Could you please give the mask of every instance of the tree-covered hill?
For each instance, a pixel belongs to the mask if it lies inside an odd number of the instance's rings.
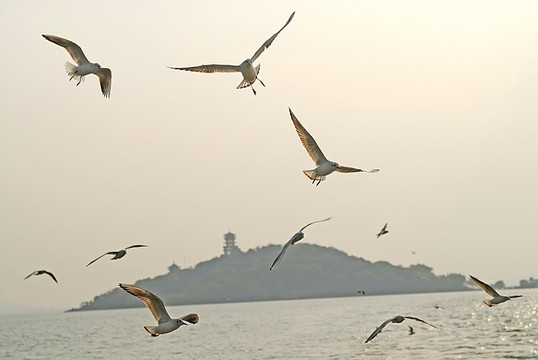
[[[451,291],[466,290],[465,277],[459,274],[437,276],[432,273],[432,268],[422,265],[414,265],[407,267],[395,266],[383,261],[373,263],[363,259],[348,255],[336,249],[307,244],[296,244],[287,252],[283,261],[270,272],[269,268],[282,246],[271,245],[223,256],[200,263],[193,268],[182,269],[172,266],[168,274],[137,281],[135,285],[155,293],[168,305],[199,303],[212,303],[234,301],[251,301],[327,297],[347,296],[356,295],[359,290],[365,291],[366,295],[404,293]],[[72,310],[86,310],[134,307],[144,306],[141,302],[117,288],[98,296],[91,301],[82,304],[80,308]]]

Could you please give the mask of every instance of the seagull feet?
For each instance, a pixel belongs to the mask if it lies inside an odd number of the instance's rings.
[[[77,86],[81,83],[82,79],[82,77],[80,77],[78,83],[75,85]]]
[[[255,96],[256,94],[256,93],[255,89],[251,86],[252,90],[254,94]]]
[[[265,84],[260,80],[262,79],[257,78],[257,79],[265,88]]]

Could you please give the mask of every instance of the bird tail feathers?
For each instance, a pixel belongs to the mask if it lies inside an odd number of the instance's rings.
[[[152,336],[157,336],[160,334],[156,333],[156,326],[144,326],[144,329]]]
[[[75,74],[77,67],[77,66],[68,62],[66,62],[65,65],[65,69],[68,75],[74,79],[84,81],[84,77],[79,75]]]

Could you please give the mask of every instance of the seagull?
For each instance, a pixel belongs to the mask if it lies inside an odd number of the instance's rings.
[[[255,68],[253,65],[257,58],[262,54],[264,50],[268,48],[276,38],[281,31],[290,23],[296,13],[293,12],[284,26],[267,40],[263,44],[254,54],[252,57],[245,60],[239,65],[226,65],[216,64],[204,65],[189,67],[168,67],[171,69],[205,73],[224,72],[241,72],[243,76],[243,80],[237,87],[237,89],[245,88],[251,86],[254,95],[257,95],[253,85],[257,79],[265,88],[264,83],[257,77],[260,70],[260,63]]]
[[[281,262],[284,255],[287,249],[292,245],[304,238],[304,234],[302,231],[309,226],[316,223],[327,221],[331,219],[331,217],[325,219],[312,222],[306,225],[300,229],[297,233],[293,235],[291,239],[285,244],[283,248],[274,261],[270,269],[271,270],[275,267]]]
[[[383,235],[388,233],[390,231],[386,230],[388,224],[386,222],[384,226],[381,230],[377,235],[377,239],[378,238]]]
[[[85,266],[87,267],[104,256],[107,255],[115,255],[109,260],[116,260],[121,258],[125,256],[126,254],[126,250],[131,248],[142,247],[149,247],[146,245],[134,245],[127,247],[124,249],[117,251],[111,251],[104,254],[93,260]]]
[[[109,98],[111,89],[111,70],[107,68],[103,68],[97,63],[90,63],[79,46],[75,43],[69,40],[53,35],[41,35],[46,39],[60,46],[65,48],[72,58],[76,65],[66,62],[65,67],[67,73],[70,77],[70,81],[74,78],[78,80],[77,86],[84,80],[84,76],[91,74],[95,74],[99,77],[101,90],[105,98]]]
[[[46,274],[50,276],[57,284],[58,282],[56,278],[52,273],[45,270],[38,270],[33,272],[24,278],[24,280],[28,279],[30,276],[35,275],[41,275]]]
[[[366,343],[367,343],[380,333],[385,326],[390,323],[400,323],[404,321],[405,319],[409,319],[424,323],[433,327],[437,329],[439,329],[439,328],[425,321],[415,317],[409,316],[404,316],[398,315],[388,320],[387,320],[378,327],[368,338],[365,342]]]
[[[363,172],[374,173],[379,171],[379,169],[374,169],[366,171],[365,170],[349,167],[340,166],[338,163],[330,161],[326,158],[312,136],[307,131],[301,124],[295,116],[290,108],[289,109],[290,115],[299,137],[303,145],[312,159],[316,164],[316,168],[312,170],[304,170],[303,173],[312,180],[312,185],[317,181],[316,187],[319,185],[321,181],[325,180],[326,176],[335,171],[346,173],[357,172]]]
[[[488,295],[492,296],[491,300],[487,299],[483,300],[484,304],[485,304],[489,307],[491,307],[514,298],[522,297],[524,295],[519,295],[507,296],[499,295],[496,290],[495,290],[489,285],[470,275],[471,279],[485,291]]]
[[[364,295],[366,295],[365,291],[363,290],[358,290],[357,293]]]
[[[132,285],[120,283],[119,286],[128,293],[136,297],[144,303],[151,312],[158,324],[157,326],[144,326],[144,329],[153,337],[154,337],[174,331],[183,325],[196,324],[199,320],[199,316],[196,314],[190,314],[176,319],[172,319],[167,312],[163,302],[161,299],[152,293],[144,289]]]
[[[409,335],[414,335],[415,333],[412,327],[411,326],[407,326],[409,327]]]

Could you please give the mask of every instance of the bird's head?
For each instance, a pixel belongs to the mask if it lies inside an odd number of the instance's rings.
[[[340,167],[339,166],[339,164],[335,162],[332,162],[331,167],[336,168]]]
[[[102,69],[101,65],[98,63],[94,63],[94,64],[100,71]]]

